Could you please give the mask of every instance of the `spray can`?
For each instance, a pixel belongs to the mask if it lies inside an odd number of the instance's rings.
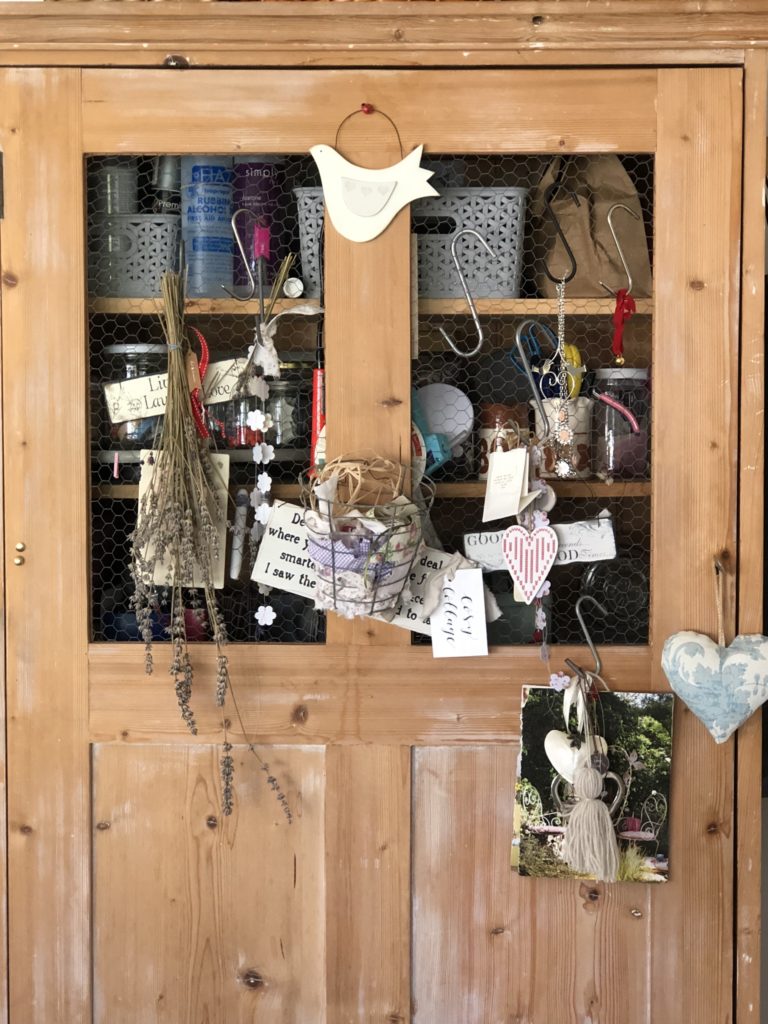
[[[233,283],[233,238],[230,224],[232,212],[232,157],[211,155],[182,156],[181,165],[182,233],[188,270],[188,295],[222,297],[222,285],[231,287]]]

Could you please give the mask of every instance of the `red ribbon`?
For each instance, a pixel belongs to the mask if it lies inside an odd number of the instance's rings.
[[[623,343],[624,325],[636,311],[635,301],[626,289],[619,289],[616,294],[616,304],[612,319],[614,327],[612,346],[612,353],[618,359],[623,359],[624,348]]]
[[[204,411],[201,398],[201,386],[198,386],[191,390],[190,397],[191,408],[197,431],[201,438],[206,439],[211,436],[205,424]],[[201,385],[205,377],[209,363],[209,351],[206,340],[200,331],[193,327],[188,328],[196,337],[200,346],[201,353],[198,365]]]

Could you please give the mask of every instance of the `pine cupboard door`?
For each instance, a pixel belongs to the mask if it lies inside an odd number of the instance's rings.
[[[326,223],[323,259],[329,456],[368,450],[403,461],[411,450],[411,388],[446,382],[471,399],[470,430],[482,404],[526,402],[507,358],[519,319],[533,315],[553,326],[558,306],[540,282],[543,253],[521,212],[490,214],[500,190],[530,189],[554,156],[616,154],[636,190],[653,262],[653,281],[626,333],[627,364],[652,371],[651,463],[613,486],[589,476],[557,483],[559,515],[572,520],[612,511],[627,592],[646,594],[630,615],[617,598],[609,622],[593,622],[609,684],[619,690],[664,691],[659,655],[666,635],[681,628],[716,631],[711,562],[716,555],[727,565],[726,631],[734,633],[742,86],[739,69],[296,71],[3,70],[0,74],[0,140],[4,154],[5,218],[2,223],[3,436],[7,622],[9,1018],[12,1024],[282,1022],[462,1024],[633,1024],[731,1020],[733,978],[734,744],[717,745],[682,705],[675,712],[668,883],[651,885],[521,877],[510,868],[521,690],[586,654],[571,610],[585,580],[559,568],[549,607],[551,665],[543,665],[530,623],[507,616],[485,659],[434,660],[425,639],[380,622],[315,616],[309,603],[271,595],[280,617],[272,634],[253,624],[258,596],[247,586],[229,586],[221,596],[234,639],[228,653],[240,714],[229,708],[236,769],[234,814],[221,815],[218,768],[222,729],[215,707],[215,652],[204,639],[194,645],[196,737],[182,723],[158,641],[156,674],[149,678],[125,608],[124,567],[137,500],[137,436],[113,431],[98,407],[106,380],[118,378],[128,356],[150,367],[158,342],[154,303],[102,258],[106,221],[98,183],[111,173],[149,213],[152,156],[260,154],[260,168],[278,168],[279,245],[298,246],[297,189],[317,187],[307,150],[317,142],[334,143],[341,120],[366,100],[395,120],[400,142],[384,118],[354,117],[337,141],[350,160],[385,168],[422,142],[444,198],[485,188],[480,231],[516,216],[524,238],[519,280],[500,284],[483,265],[473,286],[487,342],[476,359],[452,354],[438,328],[467,352],[475,335],[456,281],[430,282],[425,252],[456,230],[459,213],[403,209],[375,241],[354,245]],[[449,547],[480,526],[482,490],[471,444],[459,441],[437,480],[433,524]],[[190,298],[189,315],[224,356],[241,352],[252,334],[254,310],[217,290]],[[611,298],[575,292],[566,296],[567,321],[593,368],[609,357]],[[277,341],[298,381],[317,344],[317,319],[287,316]],[[274,464],[276,497],[297,500],[296,474],[305,455],[297,428]],[[289,826],[246,742],[247,733],[286,793],[295,818]],[[253,485],[252,466],[234,453],[232,487]]]

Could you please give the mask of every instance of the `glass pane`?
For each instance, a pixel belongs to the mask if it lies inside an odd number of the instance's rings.
[[[478,542],[499,551],[499,538],[516,517],[482,521],[489,450],[508,450],[537,437],[540,462],[534,474],[555,491],[556,503],[548,514],[553,526],[611,518],[616,554],[601,560],[570,560],[556,563],[550,574],[551,592],[543,598],[549,643],[581,642],[574,604],[585,593],[597,598],[609,612],[605,619],[585,605],[585,617],[597,643],[640,644],[647,643],[650,576],[650,452],[652,297],[653,156],[605,154],[553,159],[549,156],[437,155],[427,158],[439,196],[413,205],[413,221],[418,257],[418,334],[413,343],[413,419],[424,435],[429,473],[438,490],[432,518],[440,543],[475,558],[467,534],[483,534]],[[488,571],[485,578],[501,609],[503,617],[488,627],[491,644],[533,644],[543,639],[535,624],[535,607],[515,599],[511,575],[505,570]],[[557,378],[558,297],[546,267],[559,279],[570,267],[542,200],[547,185],[552,184],[551,205],[576,258],[577,273],[565,289],[565,332],[567,372]],[[614,350],[615,292],[628,285],[608,221],[608,214],[631,271],[635,311],[624,323],[622,363]],[[457,237],[456,254],[477,309],[482,345],[451,255],[451,242],[460,230],[479,232]],[[515,344],[519,330],[551,432],[548,436]],[[557,444],[558,417],[566,397],[571,435],[568,445]],[[429,643],[428,638],[414,636],[414,643]]]
[[[263,439],[275,449],[270,468],[273,498],[298,501],[298,475],[309,466],[312,375],[318,348],[320,317],[291,314],[297,304],[319,304],[321,284],[319,246],[322,209],[313,222],[319,178],[309,156],[123,156],[89,157],[86,162],[88,193],[88,267],[92,497],[92,600],[94,640],[137,640],[136,618],[130,608],[129,539],[136,523],[141,450],[152,447],[162,416],[150,415],[154,399],[147,395],[135,418],[112,422],[104,386],[165,372],[168,357],[158,313],[161,273],[177,266],[179,241],[183,237],[188,273],[187,325],[203,334],[209,349],[211,364],[245,356],[254,338],[259,288],[248,302],[228,295],[225,288],[242,298],[250,292],[247,271],[235,248],[230,222],[234,210],[244,209],[237,222],[250,260],[255,227],[269,227],[268,247],[261,262],[263,291],[267,300],[284,256],[297,257],[272,311],[287,313],[278,322],[275,344],[280,360],[280,379],[270,381],[270,397],[210,402],[205,418],[215,450],[229,454],[230,522],[238,495],[247,503],[262,467],[254,464],[255,431],[247,422],[248,412],[259,408],[274,418]],[[231,538],[227,537],[226,584],[218,596],[231,641],[324,642],[325,619],[307,598],[274,591],[266,601],[250,578],[253,554],[247,542],[239,577],[232,579]],[[209,640],[208,626],[189,611],[187,625],[188,639]],[[268,602],[277,614],[272,626],[256,622],[255,609]],[[162,639],[168,616],[161,597],[155,624],[157,639]],[[301,231],[314,243],[304,249],[312,257],[301,264]],[[254,510],[248,502],[247,532],[253,524]]]

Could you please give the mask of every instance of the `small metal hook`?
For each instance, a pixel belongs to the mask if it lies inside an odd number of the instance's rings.
[[[529,384],[533,398],[540,416],[545,426],[545,432],[539,440],[544,440],[550,435],[551,428],[547,414],[543,404],[541,393],[532,372],[522,339],[527,326],[536,324],[535,320],[529,319],[524,321],[518,326],[515,336],[515,344]]]
[[[557,277],[551,273],[546,261],[544,261],[544,270],[548,278],[555,284],[568,283],[575,276],[577,269],[577,264],[574,254],[567,241],[556,216],[551,206],[551,201],[554,194],[561,187],[557,182],[547,188],[544,194],[544,203],[545,211],[552,224],[569,260],[571,267],[570,271],[564,276]],[[580,201],[576,193],[571,190],[567,190],[576,205],[581,206]]]
[[[583,595],[576,600],[575,609],[577,618],[588,647],[595,663],[593,674],[599,676],[602,669],[602,662],[594,643],[585,624],[581,608],[582,604],[586,601],[590,602],[599,610],[601,614],[607,617],[608,613],[604,606],[591,595]],[[586,673],[570,659],[566,659],[565,664],[582,679],[586,678]]]
[[[622,203],[617,203],[611,206],[607,214],[607,222],[622,265],[627,281],[626,292],[631,295],[633,282],[631,273],[619,241],[613,222],[613,215],[617,209],[621,209],[627,212],[636,220],[640,220],[640,215]],[[612,297],[617,293],[600,280],[600,284]]]
[[[458,355],[464,358],[471,358],[479,353],[484,341],[484,333],[479,320],[476,307],[468,288],[456,249],[458,240],[465,235],[471,235],[477,238],[492,258],[497,258],[496,254],[481,235],[475,229],[462,229],[455,234],[451,243],[451,255],[477,332],[478,338],[476,346],[470,351],[461,351],[441,326],[439,330],[449,347]]]
[[[240,215],[249,213],[248,209],[242,208],[235,211],[231,218],[231,229],[237,245],[248,278],[249,286],[248,294],[244,296],[237,295],[224,285],[221,285],[222,289],[232,298],[238,301],[245,302],[253,300],[256,289],[256,282],[237,227],[237,219]]]

